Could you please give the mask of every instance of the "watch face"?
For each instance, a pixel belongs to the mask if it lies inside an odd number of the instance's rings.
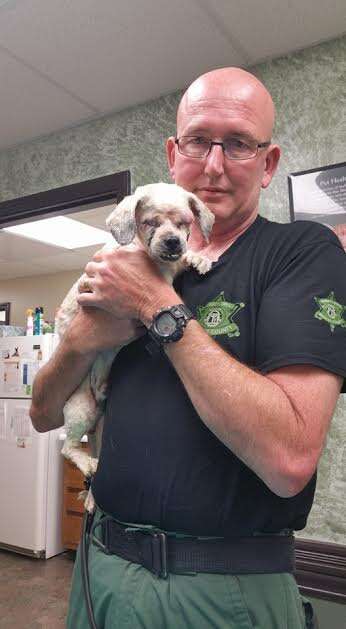
[[[169,336],[174,333],[177,327],[177,323],[173,316],[168,312],[164,312],[159,315],[155,323],[156,329],[159,335],[164,336]]]

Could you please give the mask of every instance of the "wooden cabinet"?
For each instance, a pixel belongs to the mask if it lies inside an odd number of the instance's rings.
[[[82,521],[84,513],[84,501],[77,498],[79,493],[85,489],[84,484],[84,477],[80,471],[69,461],[64,459],[64,479],[63,512],[62,532],[63,544],[66,549],[76,549],[80,540],[82,529]]]

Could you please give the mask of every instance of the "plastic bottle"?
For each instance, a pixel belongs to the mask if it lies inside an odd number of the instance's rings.
[[[40,334],[43,334],[44,322],[44,309],[41,305],[40,307]]]
[[[36,307],[35,309],[34,324],[34,335],[38,335],[41,333],[40,328],[41,330],[41,316],[40,307]]]
[[[33,309],[27,309],[26,314],[27,319],[26,322],[26,335],[28,336],[32,336],[34,333],[34,326]]]

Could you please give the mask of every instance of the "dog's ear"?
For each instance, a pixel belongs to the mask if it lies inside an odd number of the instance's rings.
[[[133,194],[125,197],[115,208],[106,220],[106,224],[118,244],[122,245],[126,245],[132,242],[136,233],[136,210],[141,201],[136,194]]]
[[[194,194],[190,193],[188,202],[190,208],[194,215],[197,219],[199,223],[201,231],[206,241],[209,242],[209,238],[214,222],[215,218],[213,214],[201,200]]]

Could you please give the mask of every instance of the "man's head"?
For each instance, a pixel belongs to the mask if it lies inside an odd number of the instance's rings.
[[[253,75],[239,68],[224,68],[209,72],[196,79],[186,91],[179,105],[177,119],[177,139],[193,136],[193,145],[202,144],[208,148],[204,139],[216,142],[226,142],[227,148],[226,155],[221,145],[211,145],[209,154],[203,157],[193,157],[188,149],[186,156],[185,139],[178,145],[173,136],[167,140],[167,154],[170,171],[175,182],[198,196],[214,212],[216,219],[215,229],[220,232],[231,231],[252,222],[257,213],[260,190],[268,186],[276,169],[280,154],[278,146],[273,144],[258,148],[258,144],[270,142],[274,123],[274,106],[270,95],[262,83]],[[255,155],[244,159],[229,159],[233,156],[238,157],[250,155]]]

